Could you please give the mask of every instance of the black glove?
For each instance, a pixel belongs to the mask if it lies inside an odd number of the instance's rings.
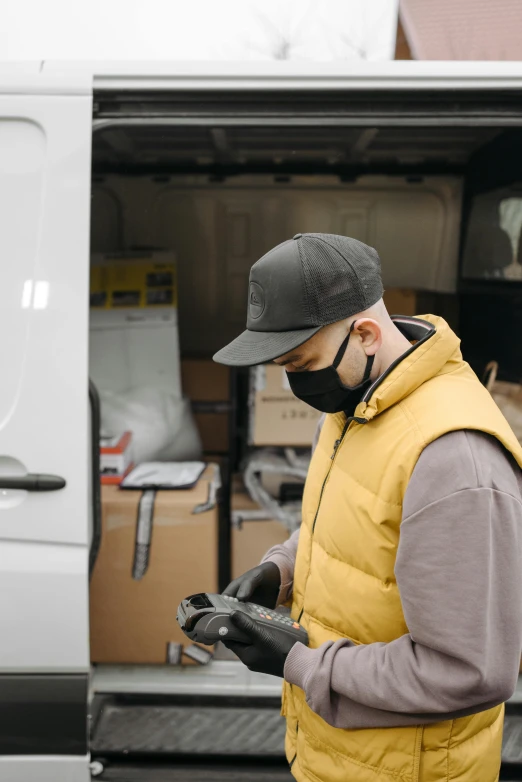
[[[224,644],[235,653],[244,664],[252,671],[269,674],[283,678],[285,662],[288,654],[297,641],[289,634],[279,632],[275,629],[256,623],[240,609],[230,614],[230,618],[234,625],[251,639],[251,643],[242,643],[223,640]]]
[[[272,562],[266,562],[248,571],[230,583],[226,588],[223,593],[225,595],[238,598],[241,602],[253,602],[269,608],[275,608],[281,585],[281,576],[278,566]]]

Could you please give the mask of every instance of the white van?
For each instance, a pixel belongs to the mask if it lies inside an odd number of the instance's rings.
[[[519,240],[522,202],[522,63],[394,63],[377,65],[333,64],[64,64],[42,63],[0,66],[0,321],[2,368],[0,406],[0,780],[12,782],[85,782],[89,779],[88,704],[90,677],[88,583],[92,504],[88,350],[89,324],[89,255],[151,244],[177,252],[179,268],[181,352],[210,355],[239,332],[244,325],[246,284],[251,263],[274,244],[298,232],[324,231],[354,236],[376,246],[382,257],[386,287],[415,289],[431,308],[449,319],[463,338],[465,355],[480,373],[487,360],[497,358],[506,378],[522,375],[522,341],[513,337],[520,328],[522,283]],[[104,686],[91,681],[91,692],[168,692],[173,683],[156,670],[149,682],[123,669],[101,672]],[[210,686],[197,679],[188,687]]]

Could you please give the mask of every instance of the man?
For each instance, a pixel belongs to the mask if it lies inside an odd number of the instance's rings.
[[[262,564],[230,584],[226,593],[272,607],[292,599],[292,616],[308,630],[310,646],[280,640],[269,630],[260,629],[239,611],[233,621],[250,637],[250,644],[228,644],[249,668],[284,677],[283,712],[287,718],[286,752],[298,782],[392,781],[397,782],[495,782],[499,774],[504,702],[513,692],[517,680],[522,640],[522,449],[498,408],[461,356],[458,339],[441,317],[389,317],[384,304],[377,251],[351,238],[325,234],[299,234],[265,254],[251,269],[246,332],[214,356],[217,362],[247,366],[273,360],[286,369],[293,393],[327,415],[312,458],[304,493],[302,527],[287,543],[270,551]]]

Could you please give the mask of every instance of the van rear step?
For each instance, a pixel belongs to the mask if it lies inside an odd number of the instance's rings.
[[[93,705],[93,734],[91,740],[91,756],[112,758],[117,765],[117,756],[158,758],[165,755],[185,757],[207,756],[208,760],[226,757],[241,759],[257,757],[277,763],[284,763],[284,742],[285,726],[277,699],[255,698],[199,698],[191,697],[103,696],[97,695]],[[504,728],[501,779],[522,779],[522,705],[508,703]],[[179,768],[180,778],[192,782],[233,779],[229,771],[219,764],[203,767],[180,765],[147,767],[146,780],[162,782],[166,773],[170,774],[169,780],[176,781]],[[102,778],[121,782],[142,780],[134,766],[114,765],[107,768]],[[276,768],[257,767],[260,774],[255,779],[264,782],[265,774],[280,773]],[[245,780],[249,778],[246,771],[234,766]],[[273,775],[274,782],[279,782],[279,777]]]
[[[522,704],[518,703],[508,702],[506,705],[506,712],[504,726],[502,756],[502,766],[504,774],[501,778],[508,779],[513,771],[512,779],[522,779]]]
[[[278,699],[256,698],[218,698],[127,696],[98,696],[93,702],[93,727],[91,739],[91,756],[113,756],[122,753],[127,757],[144,755],[253,757],[284,759],[285,721],[280,715],[280,703]]]
[[[157,764],[108,764],[100,777],[94,777],[93,781],[98,778],[103,782],[275,782],[292,782],[292,777],[286,764],[280,763],[276,765],[263,765],[213,764],[163,764]]]

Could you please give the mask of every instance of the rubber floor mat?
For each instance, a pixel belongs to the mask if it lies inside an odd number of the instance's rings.
[[[503,740],[502,759],[503,763],[510,764],[522,764],[522,714],[506,714],[505,718]]]
[[[108,699],[99,707],[91,742],[92,754],[134,753],[185,755],[240,756],[284,757],[285,722],[278,706],[258,705],[224,705],[161,703],[145,704]]]

